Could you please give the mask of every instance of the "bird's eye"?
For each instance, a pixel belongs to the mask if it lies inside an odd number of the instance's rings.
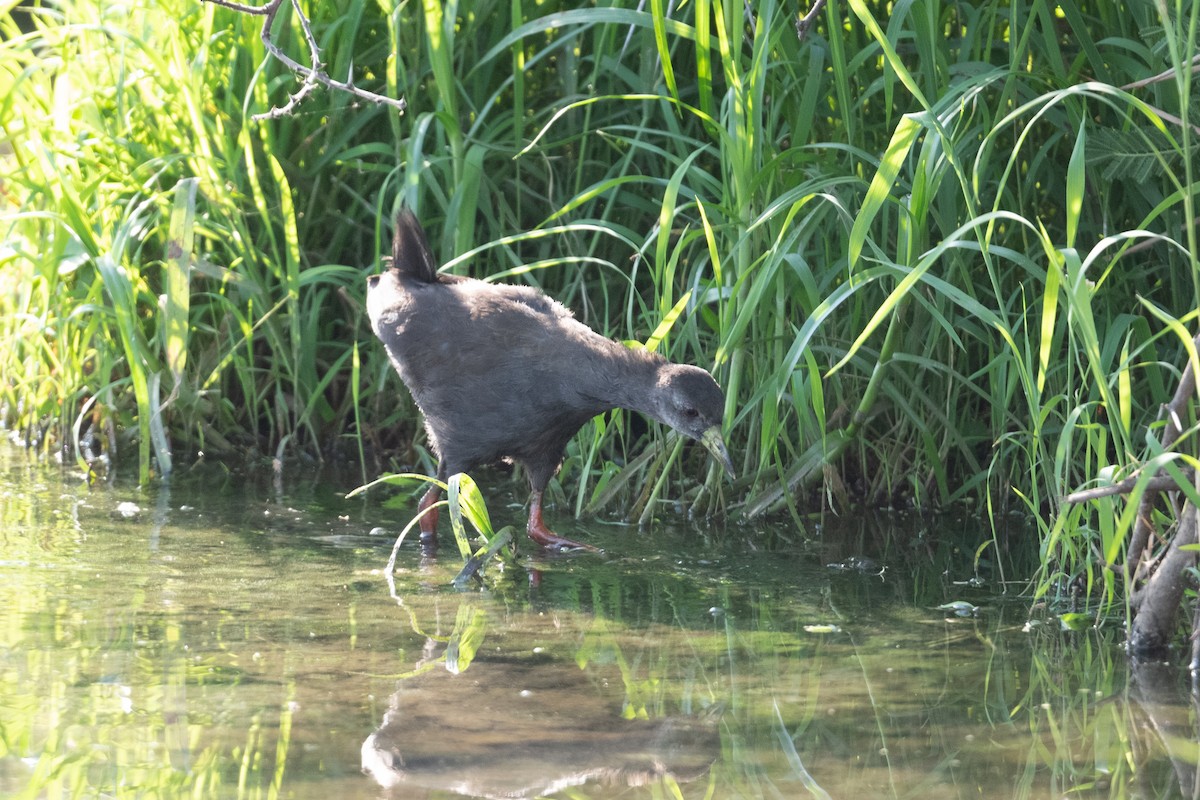
[[[378,283],[379,279],[379,275],[370,275],[367,279],[368,288],[375,288]]]
[[[699,416],[699,412],[697,409],[688,407],[684,411],[684,415],[689,418],[695,418]]]

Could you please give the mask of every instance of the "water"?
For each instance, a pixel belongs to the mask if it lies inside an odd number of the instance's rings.
[[[977,568],[974,550],[991,536],[979,519],[939,524],[899,516],[723,531],[666,519],[651,532],[593,521],[583,528],[555,509],[547,517],[561,534],[601,544],[607,554],[555,557],[530,552],[467,591],[449,586],[460,564],[448,535],[436,560],[404,544],[392,587],[383,573],[392,540],[373,528],[396,530],[409,514],[384,507],[385,491],[347,502],[335,480],[293,480],[285,487],[209,466],[150,493],[119,484],[88,489],[76,474],[47,470],[10,453],[0,456],[0,796],[28,797],[565,798],[855,798],[1190,797],[1197,763],[1196,716],[1177,673],[1148,664],[1131,673],[1116,628],[1069,630],[1003,588],[987,549]],[[497,521],[520,524],[522,510],[503,481],[487,492]]]

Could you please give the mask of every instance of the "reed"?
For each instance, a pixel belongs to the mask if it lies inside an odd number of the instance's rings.
[[[554,493],[580,513],[625,508],[644,521],[679,499],[695,512],[802,513],[829,504],[1014,507],[1040,520],[1044,591],[1083,573],[1103,584],[1093,549],[1120,541],[1100,508],[1060,510],[1064,493],[1146,457],[1142,434],[1178,373],[1183,345],[1168,320],[1190,325],[1199,301],[1190,108],[1195,9],[1030,0],[981,8],[924,0],[893,7],[866,0],[826,4],[802,39],[795,34],[796,8],[773,0],[593,5],[471,2],[378,4],[344,0],[308,8],[329,74],[408,101],[405,115],[320,89],[288,117],[258,123],[250,117],[285,101],[296,79],[264,54],[255,20],[196,2],[112,5],[86,1],[18,9],[0,22],[0,179],[3,183],[0,322],[3,419],[28,444],[72,459],[112,449],[147,480],[200,453],[276,461],[357,458],[368,476],[415,439],[415,462],[426,461],[414,412],[363,321],[361,277],[387,245],[386,219],[400,199],[419,210],[440,258],[454,271],[538,283],[599,330],[711,368],[728,391],[726,422],[742,478],[727,487],[695,452],[618,414],[598,421],[574,442]],[[287,52],[303,52],[297,20],[281,19],[275,37]]]

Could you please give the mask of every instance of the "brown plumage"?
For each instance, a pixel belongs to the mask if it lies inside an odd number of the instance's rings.
[[[618,407],[643,413],[704,444],[732,476],[732,466],[720,433],[725,398],[710,374],[696,367],[676,364],[646,351],[632,349],[599,335],[575,319],[567,308],[532,287],[496,284],[463,277],[439,275],[420,224],[410,212],[401,211],[396,219],[392,266],[383,273],[368,277],[367,309],[373,329],[424,416],[431,445],[439,460],[437,478],[444,482],[450,475],[507,458],[525,467],[532,489],[528,534],[541,545],[556,549],[594,548],[556,536],[544,526],[541,513],[542,493],[561,461],[568,441],[593,416]],[[437,509],[427,512],[420,523],[424,541],[434,540]],[[439,499],[436,486],[425,494],[418,508],[423,512]]]

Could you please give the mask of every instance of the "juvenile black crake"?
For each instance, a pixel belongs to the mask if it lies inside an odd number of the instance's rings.
[[[396,216],[392,264],[386,271],[368,277],[367,307],[372,327],[422,413],[433,450],[438,457],[437,478],[444,482],[450,475],[507,458],[524,466],[532,489],[527,531],[543,547],[562,550],[596,548],[555,535],[542,520],[542,493],[562,460],[568,440],[592,417],[618,407],[642,413],[703,444],[732,477],[733,468],[721,434],[724,397],[708,372],[606,339],[576,320],[568,309],[532,287],[488,283],[470,278],[438,274],[423,230],[412,212],[402,211]],[[422,541],[435,542],[439,489],[434,485],[419,502]]]

